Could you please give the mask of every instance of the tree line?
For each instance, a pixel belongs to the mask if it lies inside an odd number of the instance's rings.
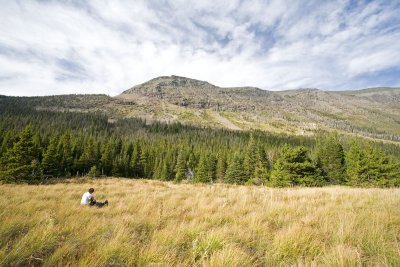
[[[220,182],[239,184],[263,184],[271,186],[320,186],[336,184],[342,184],[358,186],[398,186],[400,182],[400,167],[398,159],[400,148],[395,144],[391,145],[369,142],[332,133],[322,133],[315,137],[301,137],[267,133],[259,131],[244,132],[193,127],[177,123],[169,124],[157,123],[149,124],[139,119],[121,119],[111,123],[104,114],[41,111],[27,107],[10,106],[6,109],[0,107],[1,116],[0,123],[0,180],[7,182],[39,182],[49,178],[77,177],[89,175],[94,177],[109,176],[155,179],[170,181],[186,181],[207,183]]]

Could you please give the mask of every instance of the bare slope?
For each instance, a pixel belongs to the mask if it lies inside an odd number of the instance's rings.
[[[356,133],[377,138],[393,140],[400,140],[400,126],[399,122],[400,114],[400,88],[378,88],[355,91],[329,92],[316,89],[305,89],[275,92],[263,90],[252,87],[222,88],[206,82],[177,76],[156,78],[127,90],[115,98],[120,100],[133,102],[137,105],[129,111],[131,116],[141,116],[152,119],[171,121],[171,120],[204,125],[226,127],[230,125],[242,129],[258,129],[297,134],[309,134],[318,129],[336,129],[352,133]]]

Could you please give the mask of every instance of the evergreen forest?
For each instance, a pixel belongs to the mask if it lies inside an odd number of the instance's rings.
[[[59,112],[36,109],[24,104],[23,98],[2,98],[0,109],[0,181],[10,183],[38,183],[56,179],[80,177],[84,176],[101,177],[115,176],[119,177],[157,179],[166,181],[211,183],[218,182],[275,186],[279,187],[339,185],[388,187],[400,185],[400,148],[399,144],[368,141],[364,139],[336,133],[319,132],[313,137],[276,134],[260,131],[237,131],[190,126],[177,123],[150,123],[136,118],[112,120],[106,115],[102,113]]]

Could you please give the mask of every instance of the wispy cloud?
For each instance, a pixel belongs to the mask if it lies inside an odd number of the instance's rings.
[[[280,0],[228,1],[186,1],[181,0],[169,1],[109,1],[103,0],[81,1],[76,0],[62,1],[2,1],[0,13],[0,94],[13,95],[40,95],[74,93],[105,93],[114,95],[136,84],[161,75],[180,75],[205,80],[221,86],[234,86],[247,85],[272,90],[306,87],[315,87],[323,89],[350,89],[373,86],[400,86],[400,5],[398,1],[362,1],[348,0],[326,1],[284,1]]]

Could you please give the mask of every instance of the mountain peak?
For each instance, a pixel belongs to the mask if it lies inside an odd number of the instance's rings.
[[[205,81],[198,80],[190,78],[179,76],[172,75],[170,76],[162,76],[154,78],[146,82],[133,87],[123,92],[122,94],[131,94],[139,91],[143,93],[147,91],[154,92],[154,91],[159,92],[163,90],[176,89],[192,89],[199,88],[204,89],[215,88],[217,87]]]

